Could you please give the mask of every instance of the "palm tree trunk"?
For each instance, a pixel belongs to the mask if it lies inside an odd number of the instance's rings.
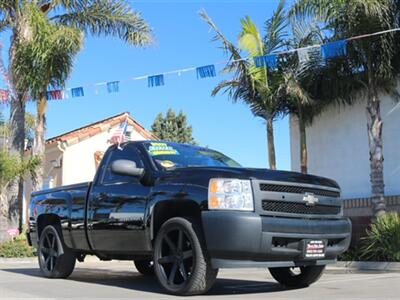
[[[380,111],[380,100],[378,95],[374,73],[372,69],[372,64],[371,59],[369,59],[367,72],[368,76],[368,95],[366,113],[367,111],[367,123],[370,159],[370,179],[374,217],[376,218],[386,213],[386,205],[384,195],[383,153],[383,143],[382,136],[383,124]]]
[[[41,162],[35,171],[35,177],[33,181],[33,190],[37,191],[43,188],[44,175],[45,153],[45,135],[46,125],[45,114],[47,102],[46,93],[42,93],[37,100],[37,116],[36,120],[35,133],[32,150],[32,154],[40,158]]]
[[[383,145],[382,134],[383,124],[380,111],[380,101],[372,79],[370,80],[370,84],[368,88],[367,113],[367,123],[369,144],[370,164],[370,178],[372,198],[374,213],[375,219],[386,212],[386,205],[384,195],[383,151]]]
[[[307,149],[306,138],[306,128],[303,113],[301,106],[302,105],[298,105],[298,118],[299,130],[300,150],[300,162],[301,172],[306,174],[308,171],[307,165],[308,163]]]
[[[267,117],[267,135],[268,153],[269,165],[270,169],[275,170],[276,168],[276,163],[275,150],[274,141],[273,122],[273,118],[271,117]]]
[[[11,154],[17,154],[23,159],[25,147],[25,92],[16,90],[13,94],[10,106],[10,129],[9,150]],[[22,219],[23,211],[22,213],[23,191],[23,177],[12,181],[7,187],[6,194],[8,205],[8,226],[18,226],[21,231],[22,228]],[[14,38],[11,45],[9,54],[10,58],[10,79],[13,87],[18,79],[14,74],[15,41],[15,31],[14,34]]]

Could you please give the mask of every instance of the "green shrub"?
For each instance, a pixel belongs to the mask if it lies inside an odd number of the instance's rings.
[[[4,258],[27,257],[31,257],[35,256],[35,252],[33,248],[29,246],[26,239],[25,238],[24,234],[21,234],[14,239],[3,243],[0,243],[0,257]]]
[[[400,214],[396,213],[388,213],[378,218],[372,225],[370,229],[367,232],[367,236],[363,239],[362,254],[361,258],[366,260],[383,261],[395,261],[400,262]]]

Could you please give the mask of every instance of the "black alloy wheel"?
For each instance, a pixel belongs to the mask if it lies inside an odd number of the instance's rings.
[[[157,262],[162,266],[162,271],[166,281],[172,288],[178,288],[186,282],[190,276],[193,266],[193,252],[192,245],[189,238],[183,230],[179,228],[172,228],[163,235],[160,257]]]
[[[202,246],[203,242],[198,226],[195,222],[182,218],[174,218],[169,220],[163,225],[158,234],[155,242],[154,263],[155,272],[160,283],[169,292],[178,295],[191,295],[205,293],[211,286],[215,280],[218,270],[212,269],[208,258]]]
[[[52,272],[57,262],[58,258],[60,255],[59,247],[56,235],[51,231],[48,230],[44,232],[44,237],[41,241],[40,252],[40,259],[42,263],[43,269],[47,272]]]
[[[69,276],[72,272],[74,268],[76,260],[74,253],[64,245],[59,233],[55,227],[50,225],[45,227],[40,236],[38,248],[38,256],[39,264],[41,271],[46,277],[53,278],[65,278]]]

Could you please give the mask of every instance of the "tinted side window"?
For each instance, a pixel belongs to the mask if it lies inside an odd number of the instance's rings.
[[[132,177],[119,175],[111,172],[111,164],[116,160],[122,159],[131,161],[135,162],[138,168],[143,168],[143,163],[138,152],[135,148],[128,144],[121,150],[116,148],[112,151],[111,156],[108,161],[107,165],[102,182],[103,184],[107,183],[118,182],[127,182],[136,180]]]

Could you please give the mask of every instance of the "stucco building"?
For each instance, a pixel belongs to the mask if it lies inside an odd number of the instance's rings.
[[[308,169],[309,173],[323,176],[335,179],[342,188],[342,196],[345,200],[345,214],[353,218],[353,222],[360,235],[364,232],[372,214],[370,179],[369,150],[367,128],[366,101],[361,99],[352,106],[332,106],[315,119],[311,126],[307,127],[306,134],[308,153]],[[400,107],[393,99],[386,95],[381,95],[381,113],[383,121],[383,138],[384,174],[386,201],[389,210],[400,210]],[[291,165],[292,170],[300,171],[300,157],[298,123],[295,117],[290,117]]]
[[[58,186],[90,181],[93,179],[98,164],[107,148],[111,145],[109,141],[113,133],[120,125],[128,119],[128,129],[126,134],[126,138],[133,141],[140,140],[153,140],[158,138],[146,129],[125,112],[111,117],[53,137],[46,140],[45,157],[44,188],[50,188]],[[32,189],[32,184],[29,179],[25,182],[24,191],[24,207],[26,208],[29,202]]]

